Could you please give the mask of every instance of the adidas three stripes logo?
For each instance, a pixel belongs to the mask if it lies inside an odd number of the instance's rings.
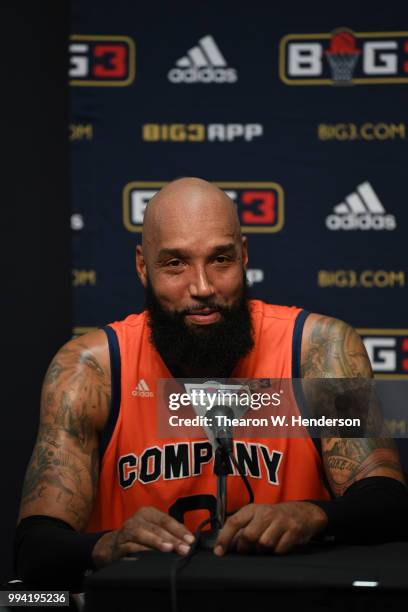
[[[207,35],[198,40],[198,44],[189,49],[186,54],[180,58],[175,62],[176,68],[171,69],[168,74],[168,78],[171,83],[176,84],[182,83],[187,84],[197,83],[204,84],[212,84],[233,83],[237,81],[237,71],[233,68],[229,68],[225,58],[214,39],[211,35]]]
[[[326,219],[326,227],[331,231],[340,230],[393,230],[397,227],[394,215],[387,214],[385,209],[378,196],[369,182],[365,181],[358,186],[355,191],[348,195],[344,201],[334,207],[334,214],[329,215]]]

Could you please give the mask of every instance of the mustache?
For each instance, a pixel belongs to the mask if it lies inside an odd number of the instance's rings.
[[[196,304],[189,307],[187,307],[181,310],[177,311],[177,315],[182,316],[190,314],[194,314],[196,311],[200,311],[204,309],[208,309],[215,312],[225,312],[231,309],[227,307],[219,304],[213,301],[208,301]]]

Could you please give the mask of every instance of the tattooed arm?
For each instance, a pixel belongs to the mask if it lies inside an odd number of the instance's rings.
[[[40,426],[36,443],[26,474],[23,490],[19,520],[36,515],[44,515],[67,522],[75,531],[81,531],[86,527],[95,499],[99,471],[98,450],[98,434],[103,428],[108,418],[110,399],[110,366],[107,340],[104,331],[97,331],[70,342],[59,351],[50,366],[45,378],[42,392]],[[90,534],[74,534],[78,539],[68,538],[64,544],[64,537],[58,534],[61,541],[51,552],[44,555],[38,565],[38,547],[42,545],[41,537],[37,535],[36,545],[27,545],[28,554],[19,554],[19,577],[34,584],[45,576],[50,579],[51,569],[55,574],[55,579],[70,572],[68,584],[78,585],[80,578],[75,572],[78,568],[87,569],[92,565],[102,566],[130,553],[152,548],[167,552],[171,550],[186,555],[194,538],[184,526],[171,517],[152,507],[140,508],[120,529],[97,535],[97,539],[86,539]]]
[[[331,488],[337,499],[328,501],[324,500],[293,501],[275,504],[251,504],[243,507],[228,519],[219,534],[214,552],[221,556],[230,548],[243,553],[271,550],[276,554],[286,553],[322,533],[343,541],[385,541],[403,538],[408,508],[408,493],[400,483],[404,483],[397,453],[390,439],[322,438],[322,450],[324,466]],[[344,380],[342,385],[352,398],[355,390],[364,387],[364,381],[356,380],[372,377],[371,367],[361,339],[355,331],[343,322],[311,313],[306,320],[303,336],[301,361],[303,378],[310,379],[355,379],[352,384]],[[306,396],[312,405],[318,407],[324,395],[325,387],[314,384],[305,385]],[[384,515],[388,512],[393,521],[384,521]],[[367,478],[380,476],[386,479]]]
[[[306,321],[303,334],[301,363],[303,378],[372,378],[372,373],[370,363],[360,336],[350,326],[339,320],[314,314],[310,314]],[[366,477],[379,476],[391,477],[404,483],[404,480],[397,452],[392,440],[387,438],[322,438],[322,453],[325,471],[332,490],[335,496],[341,496],[354,483]]]
[[[51,363],[44,380],[41,401],[40,425],[36,442],[26,474],[23,488],[19,520],[31,515],[46,515],[63,520],[77,530],[81,530],[86,526],[95,498],[98,476],[98,433],[103,427],[108,417],[110,398],[110,369],[108,345],[105,333],[99,330],[73,340],[61,348]]]

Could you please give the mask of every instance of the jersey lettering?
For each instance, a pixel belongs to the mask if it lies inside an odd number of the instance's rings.
[[[164,480],[171,480],[188,477],[189,475],[189,449],[187,443],[182,443],[178,444],[169,444],[164,446]]]
[[[154,482],[158,480],[161,474],[161,469],[162,449],[156,446],[151,448],[146,449],[142,454],[140,460],[140,473],[139,478],[142,483],[146,484]]]
[[[122,488],[128,488],[132,486],[137,477],[136,474],[137,456],[132,453],[127,455],[120,457],[118,463],[119,483]]]
[[[143,484],[154,483],[160,479],[167,480],[176,480],[191,477],[201,476],[204,465],[214,461],[214,453],[211,444],[207,441],[196,441],[167,444],[162,447],[157,446],[146,448],[139,457],[132,453],[121,456],[118,460],[118,476],[120,486],[126,489],[132,487],[138,479]],[[283,454],[276,450],[271,450],[265,445],[258,443],[249,443],[241,441],[234,441],[234,454],[238,464],[245,475],[255,478],[262,478],[262,471],[270,484],[279,485],[278,473]],[[234,476],[240,476],[230,460],[227,465],[227,473]]]

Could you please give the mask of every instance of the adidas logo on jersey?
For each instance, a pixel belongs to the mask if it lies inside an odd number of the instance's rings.
[[[394,215],[387,214],[382,204],[370,183],[367,181],[359,185],[356,191],[347,196],[343,202],[334,207],[334,214],[329,215],[326,219],[326,227],[330,230],[388,230],[390,231],[396,229],[396,221]]]
[[[144,379],[140,379],[134,390],[132,391],[132,395],[136,397],[141,397],[150,398],[154,397],[154,393],[150,391],[150,390],[147,384]]]
[[[168,78],[171,83],[176,84],[182,83],[187,84],[197,83],[206,84],[217,83],[215,84],[234,83],[238,80],[237,71],[233,68],[229,68],[226,61],[212,36],[208,35],[199,40],[199,44],[187,51],[187,54],[176,61],[176,68],[171,69],[168,74]]]

